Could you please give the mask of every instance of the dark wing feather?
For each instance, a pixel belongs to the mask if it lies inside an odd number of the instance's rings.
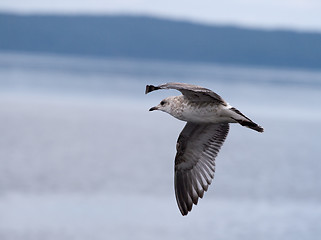
[[[197,124],[188,122],[185,126],[180,135],[177,142],[177,153],[175,159],[175,176],[174,178],[175,192],[177,203],[182,215],[187,215],[189,211],[191,211],[193,204],[197,205],[198,198],[202,198],[209,185],[214,177],[215,167],[215,159],[221,147],[225,140],[229,130],[229,123],[215,124]]]
[[[190,84],[180,83],[167,83],[158,86],[148,85],[146,87],[145,95],[146,94],[155,90],[164,89],[175,89],[179,91],[185,96],[191,100],[189,101],[197,101],[216,102],[225,105],[227,105],[225,101],[217,94],[210,90],[202,87]]]

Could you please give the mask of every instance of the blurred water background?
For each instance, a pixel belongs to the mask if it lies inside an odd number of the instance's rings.
[[[321,126],[321,71],[242,67],[221,65],[111,59],[64,57],[56,55],[41,55],[0,53],[0,240],[40,239],[44,240],[91,239],[232,239],[321,239],[321,150],[320,146]],[[173,187],[173,170],[176,139],[185,124],[162,112],[148,112],[149,108],[156,105],[162,98],[180,93],[173,91],[161,91],[145,95],[145,84],[159,84],[173,81],[191,83],[212,89],[250,118],[264,127],[265,132],[261,134],[238,125],[232,125],[229,135],[216,160],[216,172],[214,180],[205,196],[187,217],[182,217],[176,205]]]

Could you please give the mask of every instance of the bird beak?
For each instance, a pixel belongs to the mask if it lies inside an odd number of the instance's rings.
[[[149,111],[159,110],[157,109],[159,108],[155,106],[155,107],[150,108]]]

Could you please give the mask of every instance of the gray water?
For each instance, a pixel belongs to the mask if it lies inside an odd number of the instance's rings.
[[[33,239],[41,240],[90,239],[297,239],[321,239],[321,150],[320,146],[321,126],[321,72],[314,71],[270,69],[202,64],[191,64],[113,59],[85,59],[68,57],[9,54],[1,53],[0,61],[0,239],[8,240]],[[187,217],[182,217],[176,205],[173,187],[173,168],[176,139],[185,124],[162,112],[148,112],[149,108],[157,104],[164,97],[179,93],[175,91],[157,91],[144,96],[145,84],[158,84],[171,81],[188,82],[208,87],[221,95],[224,99],[265,128],[264,134],[234,124],[216,160],[216,172],[214,180],[205,196]]]

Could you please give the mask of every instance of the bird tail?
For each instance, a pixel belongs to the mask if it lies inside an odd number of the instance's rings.
[[[264,133],[264,129],[260,126],[252,121],[247,121],[235,119],[233,119],[243,126],[247,127],[262,133],[263,131]]]
[[[235,121],[243,126],[250,128],[254,130],[263,133],[261,132],[265,132],[264,131],[263,127],[260,126],[251,120],[243,114],[240,111],[233,107],[231,107],[230,110],[242,117],[241,119],[236,117],[233,117],[233,118]]]

